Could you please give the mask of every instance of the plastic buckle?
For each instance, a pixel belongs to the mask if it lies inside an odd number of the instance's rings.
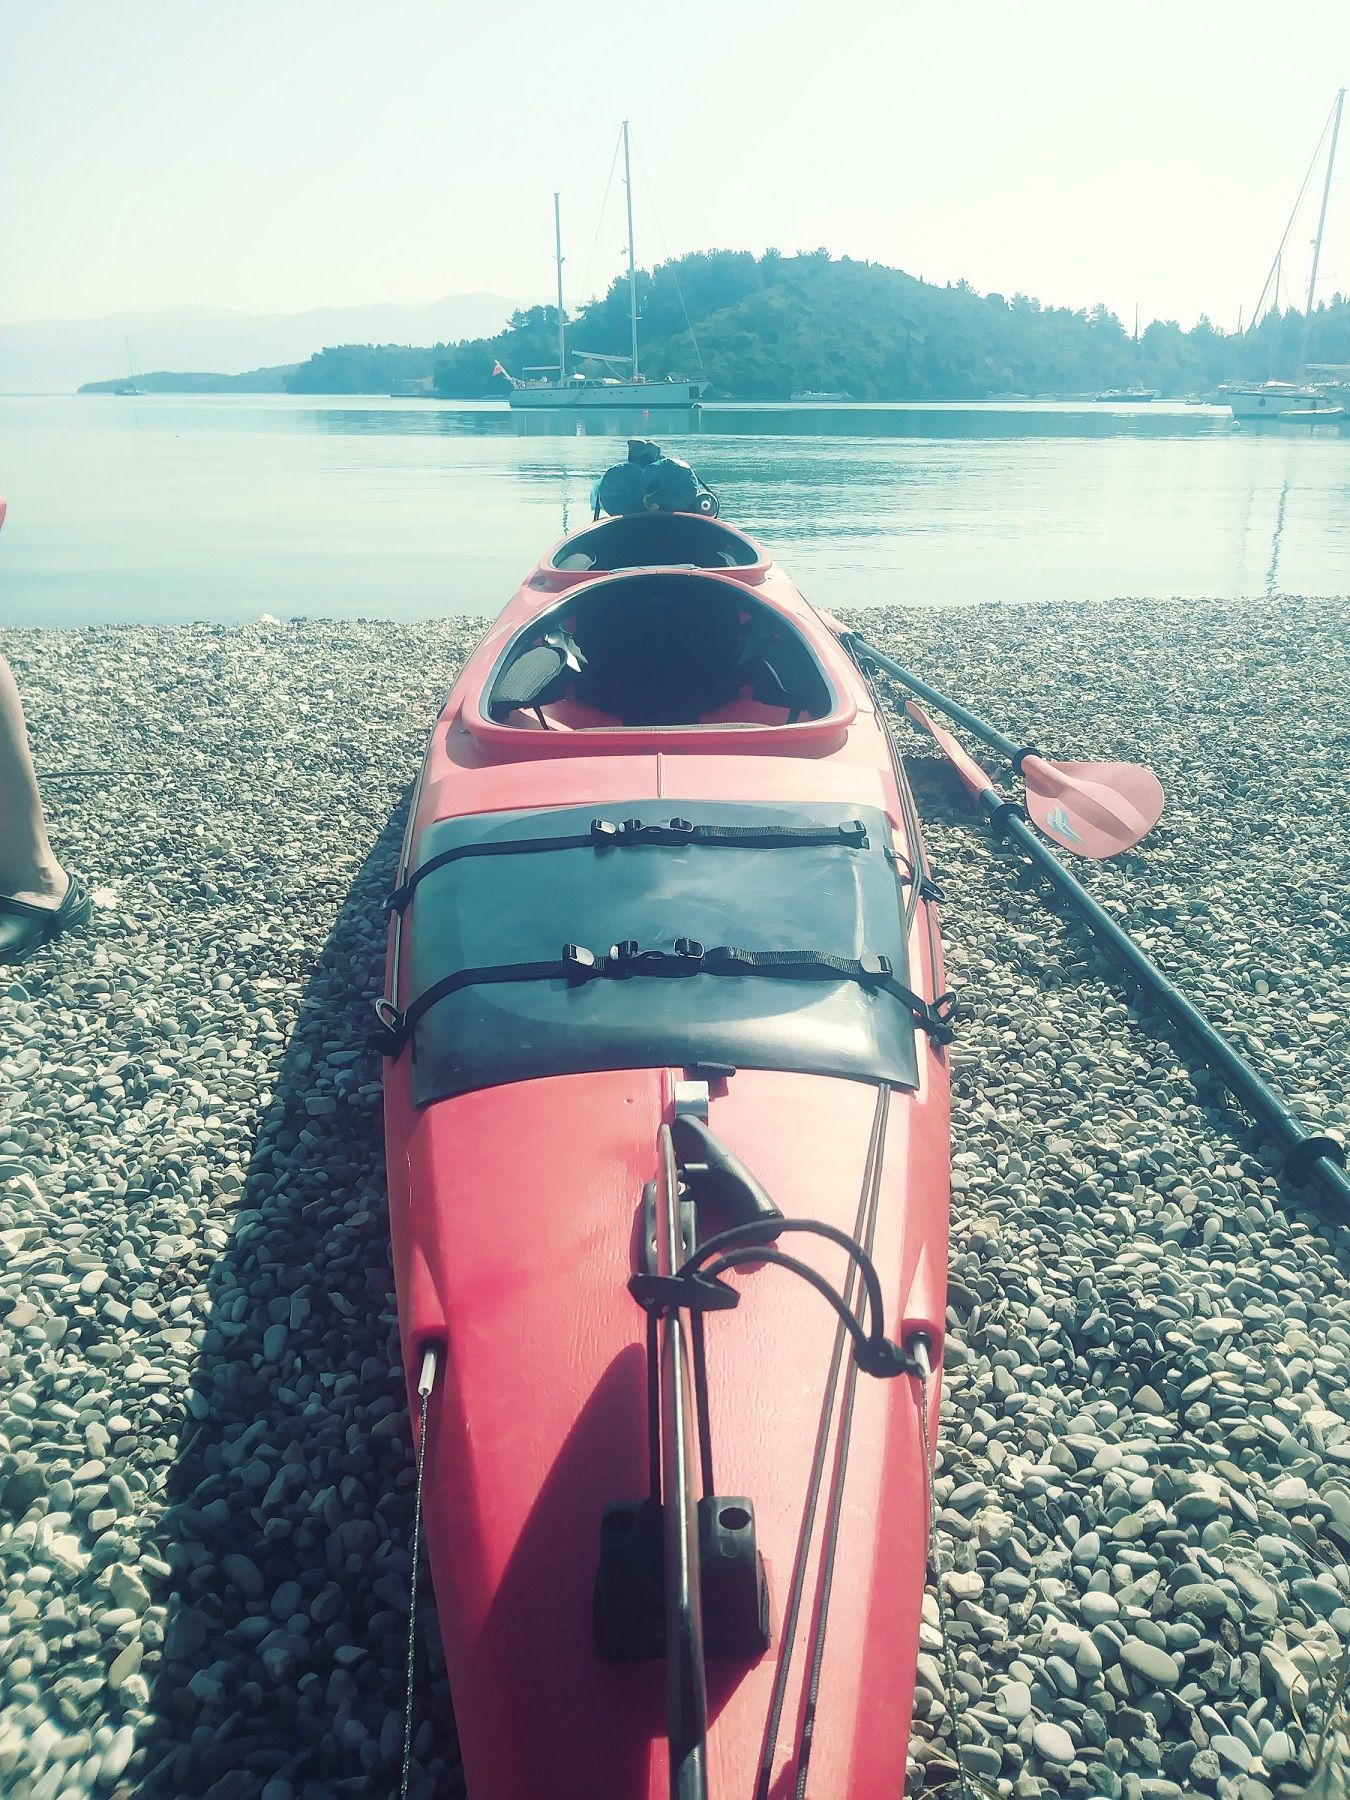
[[[861,981],[866,985],[877,985],[889,979],[893,973],[893,966],[890,959],[883,954],[873,954],[869,953],[859,957],[859,971]]]
[[[865,822],[859,819],[841,822],[837,828],[840,840],[845,844],[860,848],[867,848],[869,843]]]
[[[636,842],[641,840],[645,830],[643,822],[640,818],[628,818],[621,822],[618,828],[620,842]]]
[[[688,1273],[661,1274],[642,1272],[633,1274],[627,1283],[630,1294],[646,1312],[660,1313],[670,1308],[698,1312],[736,1309],[741,1293],[717,1277],[709,1277],[700,1271]]]
[[[704,946],[694,939],[681,938],[676,940],[671,950],[660,948],[642,949],[636,940],[626,940],[612,946],[607,961],[606,972],[623,979],[637,972],[659,975],[683,975],[696,973],[703,964]]]
[[[566,967],[566,978],[574,982],[584,982],[599,972],[597,958],[591,950],[575,943],[568,943],[563,946],[562,960]]]
[[[593,841],[598,845],[607,847],[617,842],[622,834],[622,827],[612,821],[601,818],[593,818],[590,823],[590,831]]]
[[[611,945],[606,960],[606,972],[620,978],[625,978],[632,974],[636,963],[641,953],[638,940],[624,940]]]
[[[683,818],[676,817],[669,820],[664,829],[670,838],[676,841],[688,841],[692,839],[695,827],[691,821]]]
[[[949,991],[938,996],[931,1005],[926,1007],[919,1021],[934,1043],[941,1046],[951,1043],[955,1036],[954,1022],[958,1013],[959,997],[954,993]]]
[[[396,1058],[400,1055],[406,1041],[406,1028],[404,1016],[390,999],[383,997],[374,1002],[373,1008],[378,1024],[376,1048],[383,1057]]]

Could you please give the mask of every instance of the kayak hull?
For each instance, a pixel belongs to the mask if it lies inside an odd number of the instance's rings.
[[[626,1288],[641,1253],[640,1197],[658,1173],[658,1134],[675,1117],[677,1084],[704,1075],[708,1123],[789,1215],[824,1220],[868,1246],[882,1283],[888,1334],[901,1341],[922,1331],[940,1356],[945,1310],[949,1141],[947,1064],[941,1045],[917,1032],[916,1081],[907,1085],[780,1068],[709,1072],[664,1062],[508,1080],[419,1104],[413,1047],[389,1058],[385,1082],[390,1214],[402,1341],[411,1394],[425,1347],[438,1350],[438,1377],[428,1413],[424,1524],[469,1795],[629,1800],[668,1795],[664,1664],[606,1662],[595,1646],[592,1605],[604,1509],[648,1492],[646,1320]],[[903,1785],[925,1564],[926,1490],[918,1381],[859,1377],[826,1302],[786,1272],[766,1265],[733,1272],[739,1305],[707,1321],[708,1411],[716,1493],[751,1499],[769,1592],[770,1646],[758,1657],[708,1663],[708,1794],[814,1794],[893,1798]],[[761,553],[752,570],[757,593],[807,638],[830,680],[832,716],[757,730],[646,731],[540,732],[515,719],[496,731],[482,701],[508,642],[557,591],[528,582],[472,658],[437,723],[409,822],[402,872],[417,868],[420,840],[446,818],[518,809],[653,803],[695,816],[698,802],[844,803],[885,813],[897,869],[924,867],[912,805],[868,691],[821,621]],[[915,893],[904,903],[907,961],[900,977],[930,1003],[944,986],[935,905]],[[426,891],[391,926],[389,995],[406,1007],[406,934]],[[847,1278],[841,1252],[802,1238],[792,1248],[838,1286]],[[783,880],[791,850],[771,851],[765,880]]]

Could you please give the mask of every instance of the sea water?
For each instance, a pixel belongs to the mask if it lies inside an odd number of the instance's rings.
[[[765,540],[811,599],[831,609],[886,604],[978,606],[1007,601],[1069,605],[1121,596],[1251,596],[1350,592],[1350,432],[1330,427],[1237,428],[1224,408],[1156,404],[708,407],[697,413],[532,414],[503,406],[348,396],[0,396],[0,488],[10,506],[0,543],[0,625],[82,626],[120,622],[249,621],[262,615],[391,618],[496,613],[546,545],[587,522],[594,478],[624,453],[626,436],[650,436],[692,463],[720,498],[724,517]]]

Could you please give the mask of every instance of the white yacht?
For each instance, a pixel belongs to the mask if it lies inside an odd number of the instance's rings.
[[[1228,384],[1218,389],[1219,403],[1228,404],[1236,420],[1276,420],[1292,412],[1301,420],[1318,411],[1339,417],[1340,408],[1313,388],[1290,382],[1271,381],[1261,384]]]
[[[624,172],[627,193],[628,269],[630,307],[631,353],[629,357],[573,351],[573,360],[582,365],[569,373],[563,300],[559,196],[555,193],[555,240],[557,277],[558,364],[525,369],[517,379],[498,363],[493,370],[510,381],[509,405],[516,409],[577,408],[689,409],[699,404],[708,384],[705,380],[671,377],[658,381],[645,379],[639,368],[638,325],[629,130],[628,120],[623,121]]]
[[[1305,383],[1320,261],[1346,89],[1339,89],[1304,184],[1310,179],[1323,140],[1330,134],[1323,187],[1302,329],[1296,382],[1272,380],[1260,384],[1237,382],[1219,387],[1217,399],[1230,407],[1235,420],[1252,422],[1285,420],[1296,423],[1340,420],[1345,409],[1334,399]],[[1253,313],[1249,331],[1256,325],[1268,293],[1273,291],[1278,304],[1280,272],[1286,246],[1298,215],[1296,204]]]

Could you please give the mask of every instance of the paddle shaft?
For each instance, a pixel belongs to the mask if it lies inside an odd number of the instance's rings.
[[[1080,913],[1094,935],[1106,943],[1140,985],[1149,991],[1172,1021],[1188,1036],[1234,1096],[1269,1131],[1283,1151],[1294,1178],[1302,1182],[1314,1176],[1350,1216],[1350,1178],[1342,1161],[1343,1153],[1333,1139],[1306,1130],[1277,1095],[1228,1040],[1224,1038],[1119,925],[1099,905],[997,789],[987,785],[976,796],[995,834],[1011,838]]]
[[[856,634],[852,634],[852,643],[858,654],[872,662],[955,721],[964,726],[990,747],[1001,753],[1020,771],[1019,758],[1037,753],[1028,746],[1020,746],[957,702],[935,690]]]

